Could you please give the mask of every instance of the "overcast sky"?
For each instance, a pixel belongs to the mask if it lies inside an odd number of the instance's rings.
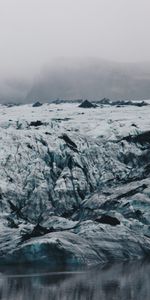
[[[150,61],[150,40],[149,36],[150,24],[150,0],[0,0],[0,74],[20,75],[24,74],[33,75],[41,67],[57,57],[96,57],[123,62],[142,61]]]

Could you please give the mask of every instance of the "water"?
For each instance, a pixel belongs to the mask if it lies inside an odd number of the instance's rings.
[[[150,300],[150,262],[144,261],[137,261],[139,262],[122,263],[105,265],[90,269],[66,269],[58,267],[58,269],[52,270],[47,266],[32,268],[31,266],[21,267],[7,267],[0,268],[0,299],[5,300],[131,300]]]

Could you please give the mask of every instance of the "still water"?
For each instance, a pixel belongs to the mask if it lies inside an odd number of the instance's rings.
[[[139,262],[122,263],[105,265],[90,269],[65,269],[60,267],[56,270],[49,270],[48,266],[32,268],[31,266],[21,267],[0,267],[0,299],[3,300],[131,300],[150,300],[150,262],[144,261],[137,261]]]

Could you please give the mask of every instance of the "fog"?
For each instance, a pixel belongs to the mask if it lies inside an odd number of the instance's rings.
[[[74,81],[74,90],[69,92],[65,82],[60,77],[62,73],[62,65],[61,61],[66,61],[68,67],[72,73],[72,83],[75,65],[81,65],[82,75],[80,79],[85,78],[87,66],[93,59],[98,61],[99,72],[97,68],[97,63],[93,62],[92,72],[94,76],[89,79],[94,81],[95,73],[102,73],[103,68],[108,70],[108,63],[111,70],[115,68],[116,72],[121,72],[121,76],[127,76],[128,71],[135,68],[130,68],[130,64],[139,65],[138,70],[145,68],[144,73],[138,74],[138,78],[142,76],[142,81],[145,80],[145,71],[146,73],[146,81],[150,79],[147,76],[147,64],[150,60],[150,41],[149,36],[150,20],[149,16],[150,6],[149,0],[76,0],[0,0],[0,101],[24,101],[29,100],[29,95],[35,95],[37,97],[78,97],[87,96],[91,97],[96,85],[91,85],[91,92],[84,86],[84,91],[76,86]],[[53,79],[53,85],[55,88],[52,92],[45,95],[40,90],[39,94],[31,92],[39,82],[41,78],[47,80],[46,74]],[[131,90],[131,94],[123,92],[115,94],[110,91],[107,93],[111,96],[126,97],[137,97]],[[150,97],[149,91],[147,89],[147,82],[145,82],[147,92],[143,91],[140,97]],[[92,97],[98,97],[106,93],[104,88],[104,92],[97,91]],[[113,89],[121,89],[117,80]],[[99,61],[103,61],[106,65],[101,69]],[[70,73],[63,71],[63,76],[66,78]],[[113,77],[112,72],[107,75]],[[132,81],[134,85],[135,74]],[[101,75],[99,79],[98,81],[103,79]],[[128,74],[132,77],[132,72]],[[86,82],[81,83],[86,86]],[[57,95],[54,93],[58,90]],[[105,82],[107,88],[107,80]]]
[[[41,74],[36,79],[26,97],[26,102],[32,102],[36,100],[45,101],[51,101],[57,99],[83,99],[98,100],[105,97],[116,100],[123,99],[141,100],[150,99],[150,64],[139,63],[134,64],[120,63],[113,62],[97,59],[89,58],[87,59],[62,59],[42,70]]]

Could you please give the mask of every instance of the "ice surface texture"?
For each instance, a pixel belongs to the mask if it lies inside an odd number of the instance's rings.
[[[130,259],[149,255],[150,251],[150,124],[149,120],[150,106],[124,106],[120,107],[110,106],[91,108],[81,108],[76,104],[45,104],[35,107],[31,105],[15,106],[0,106],[0,263],[37,262],[44,262],[52,264],[62,263],[95,264],[106,261]]]

